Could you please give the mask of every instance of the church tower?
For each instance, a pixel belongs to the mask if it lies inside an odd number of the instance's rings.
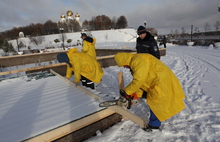
[[[77,22],[78,22],[81,27],[82,27],[82,22],[80,20],[80,15],[77,13],[76,12],[75,18]]]
[[[73,12],[70,10],[69,10],[66,12],[67,16],[67,20],[73,20],[73,16],[72,18],[73,15]]]
[[[63,14],[62,13],[61,18],[59,22],[64,23],[66,22],[65,15]]]
[[[77,13],[76,12],[75,19],[78,21],[80,21],[80,15]]]

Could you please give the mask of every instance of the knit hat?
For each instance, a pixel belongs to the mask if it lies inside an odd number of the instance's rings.
[[[65,53],[59,53],[57,56],[57,61],[58,59],[59,63],[64,62],[68,64],[69,64],[70,67],[72,67],[72,65],[69,61],[68,55]]]
[[[137,34],[140,35],[144,33],[147,33],[146,28],[143,26],[139,26],[138,31],[137,29]]]
[[[86,33],[81,33],[81,39],[83,36],[87,36]]]

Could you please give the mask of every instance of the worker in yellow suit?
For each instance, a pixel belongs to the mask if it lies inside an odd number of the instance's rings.
[[[147,127],[143,129],[147,131],[151,131],[154,129],[159,129],[161,125],[161,121],[164,121],[169,118],[183,110],[185,107],[183,99],[185,98],[183,90],[179,81],[170,68],[162,62],[150,54],[146,53],[140,53],[136,54],[128,53],[117,53],[114,58],[119,67],[125,66],[123,67],[128,68],[132,71],[133,79],[123,90],[120,90],[120,93],[124,95],[131,95],[134,93],[136,93],[138,97],[142,97],[143,93],[147,91],[146,102],[150,109],[151,113],[150,120]]]
[[[57,59],[59,62],[63,62],[67,63],[66,79],[67,77],[68,79],[72,76],[72,72],[74,72],[74,82],[78,84],[83,77],[86,81],[81,83],[83,84],[81,85],[88,87],[92,89],[95,89],[94,82],[99,84],[101,80],[104,73],[100,65],[97,60],[92,57],[86,53],[78,52],[76,48],[69,49],[67,53],[60,53],[57,55]]]
[[[81,38],[83,39],[83,43],[82,50],[81,52],[85,53],[91,56],[96,59],[96,54],[95,47],[96,39],[94,38],[92,38],[86,35],[86,33],[81,33]]]

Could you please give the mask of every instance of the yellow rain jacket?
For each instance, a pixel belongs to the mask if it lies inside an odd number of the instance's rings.
[[[85,40],[83,40],[83,44],[82,51],[81,52],[85,53],[95,58],[96,60],[96,55],[95,46],[96,40],[97,39],[93,38],[93,42],[92,43]]]
[[[119,53],[115,55],[115,59],[119,67],[126,65],[130,66],[133,73],[133,79],[129,85],[124,88],[125,92],[129,95],[132,95],[135,91],[140,98],[142,96],[143,90],[148,92],[146,101],[148,105],[160,121],[163,121],[169,118],[178,113],[185,108],[183,100],[185,97],[181,85],[179,81],[172,71],[162,62],[150,54],[144,53],[135,54],[127,53]]]
[[[68,50],[67,54],[70,62],[72,65],[72,67],[71,67],[67,64],[66,78],[70,78],[72,74],[72,71],[74,71],[74,81],[76,82],[80,82],[81,76],[81,75],[92,81],[96,83],[100,83],[101,80],[104,73],[100,65],[97,61],[97,60],[87,54],[81,52],[77,52],[77,49],[75,48]]]

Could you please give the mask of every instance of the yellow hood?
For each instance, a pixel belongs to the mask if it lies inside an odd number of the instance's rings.
[[[130,66],[130,62],[131,62],[133,56],[135,56],[131,53],[125,53],[121,52],[123,53],[117,53],[114,58],[118,66],[121,67],[126,65]]]

